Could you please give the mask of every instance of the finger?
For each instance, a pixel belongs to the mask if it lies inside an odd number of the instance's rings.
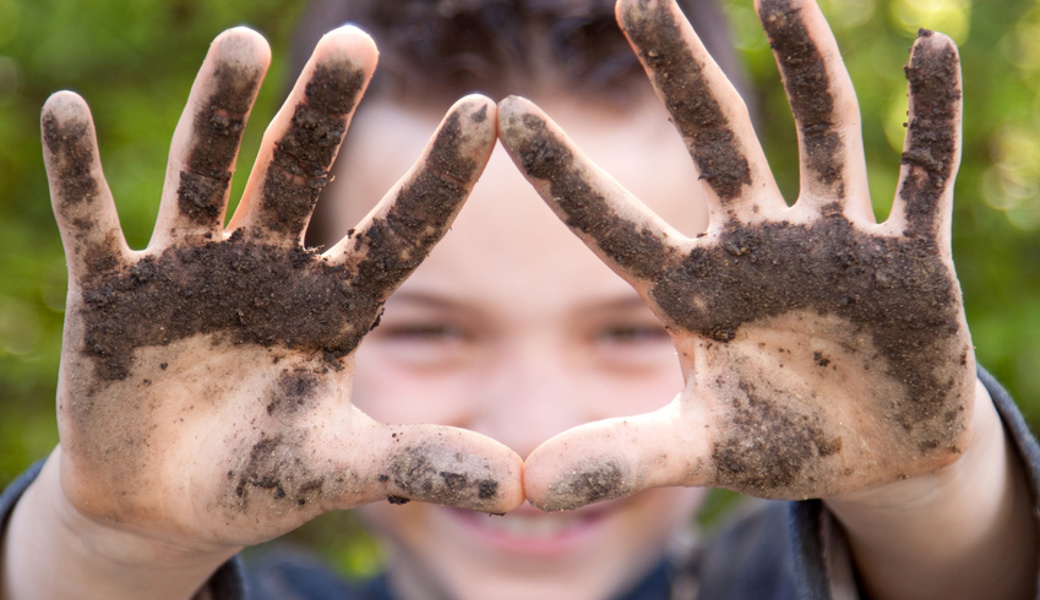
[[[514,451],[487,437],[467,430],[433,425],[387,425],[376,422],[351,405],[320,407],[300,396],[298,388],[267,409],[272,416],[288,424],[305,412],[310,426],[295,426],[270,435],[262,432],[242,447],[238,464],[229,466],[225,479],[234,512],[246,513],[259,507],[271,507],[278,511],[303,511],[313,514],[336,509],[349,509],[368,502],[388,500],[399,505],[411,500],[424,501],[495,513],[507,512],[523,502],[522,461]]]
[[[103,175],[92,117],[84,100],[76,94],[68,91],[56,93],[49,98],[42,109],[41,124],[45,165],[50,185],[51,201],[62,238],[69,270],[70,283],[78,284],[88,277],[111,271],[126,263],[130,253],[122,234],[117,213],[109,187]]]
[[[212,239],[222,230],[232,176],[245,125],[270,60],[270,49],[261,35],[243,27],[239,27],[223,33],[214,40],[192,88],[187,104],[174,133],[162,202],[151,243],[152,247],[163,247],[180,240],[197,238]]]
[[[711,481],[711,471],[704,458],[710,456],[710,441],[706,434],[696,438],[688,433],[705,430],[679,418],[679,401],[675,402],[655,412],[637,416],[611,419],[587,424],[564,432],[545,442],[531,453],[524,464],[524,484],[526,496],[533,505],[547,511],[568,510],[592,503],[626,496],[648,488],[683,485],[708,485]]]
[[[496,141],[496,105],[484,96],[472,95],[459,100],[449,111],[416,164],[349,235],[327,253],[333,262],[346,262],[355,275],[354,287],[367,297],[382,301],[417,267],[448,230],[486,165]]]
[[[732,219],[753,220],[761,209],[779,209],[785,206],[756,137],[745,105],[737,92],[711,57],[673,0],[620,0],[616,7],[618,21],[644,66],[656,91],[668,110],[706,184],[709,209],[716,224]]]
[[[908,130],[904,146],[899,184],[889,224],[906,234],[938,239],[940,248],[948,248],[952,215],[953,187],[961,151],[962,88],[958,53],[954,42],[945,35],[922,30],[912,50],[909,64],[906,68],[910,100]]]
[[[530,101],[514,96],[503,100],[499,107],[499,135],[503,145],[516,165],[560,219],[602,259],[625,279],[636,284],[652,281],[680,260],[680,245],[687,239],[668,225],[583,154],[552,120]]]
[[[757,8],[781,73],[797,127],[800,155],[800,173],[802,188],[799,201],[832,211],[849,211],[856,216],[873,222],[862,143],[859,107],[851,81],[843,64],[837,44],[817,4],[810,0],[757,0]]]
[[[377,53],[374,43],[369,36],[353,26],[344,26],[325,35],[319,43],[288,99],[274,119],[265,134],[255,167],[245,190],[242,201],[229,227],[272,244],[299,245],[319,194],[331,179],[329,170],[341,144],[353,113],[375,68]]]

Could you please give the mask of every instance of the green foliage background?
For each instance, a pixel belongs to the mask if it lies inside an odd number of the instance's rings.
[[[197,68],[212,37],[225,28],[244,23],[266,34],[274,47],[275,61],[248,132],[239,172],[248,173],[265,122],[274,113],[283,88],[287,42],[302,3],[269,0],[0,0],[0,488],[34,460],[46,455],[57,441],[53,413],[65,289],[64,259],[51,215],[38,135],[39,108],[52,91],[68,88],[82,93],[94,109],[105,166],[131,246],[145,246],[157,208],[169,140]],[[1034,427],[1040,426],[1040,256],[1040,113],[1037,109],[1040,64],[1040,0],[820,0],[838,38],[860,98],[868,163],[879,219],[887,214],[895,188],[906,103],[902,66],[918,26],[951,33],[961,47],[965,84],[964,158],[957,187],[953,247],[980,361],[1012,390]],[[793,126],[769,50],[748,0],[724,0],[759,94],[763,115],[760,128],[773,168],[790,199],[797,194],[797,167]],[[233,197],[240,192],[244,177],[237,177]]]

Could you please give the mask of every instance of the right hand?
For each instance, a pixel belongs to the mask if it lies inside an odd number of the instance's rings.
[[[420,161],[369,217],[324,255],[302,247],[303,232],[356,105],[374,69],[377,53],[370,37],[348,26],[324,37],[286,103],[269,128],[243,198],[228,228],[223,227],[229,186],[244,124],[269,61],[270,51],[260,35],[240,28],[217,37],[202,67],[174,137],[157,225],[148,249],[134,252],[126,246],[111,195],[101,171],[91,115],[82,98],[70,92],[55,93],[42,113],[44,150],[53,204],[69,264],[69,289],[57,404],[61,444],[50,460],[59,461],[61,491],[73,507],[91,522],[182,547],[237,547],[269,540],[328,510],[349,508],[378,499],[430,501],[496,513],[507,511],[522,503],[521,459],[505,446],[471,432],[436,426],[379,425],[350,404],[353,351],[378,319],[383,302],[445,232],[486,164],[495,142],[496,104],[478,95],[465,98],[451,109]]]

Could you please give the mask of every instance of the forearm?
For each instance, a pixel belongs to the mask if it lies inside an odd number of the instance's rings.
[[[1034,598],[1037,567],[1037,537],[1033,498],[1022,467],[1011,446],[987,391],[979,382],[973,422],[975,439],[961,460],[940,472],[827,501],[828,506],[844,526],[860,580],[872,598],[889,599],[956,598]]]
[[[61,494],[56,453],[44,467],[36,481],[28,488],[16,507],[3,534],[0,558],[0,600],[33,600],[74,598],[111,600],[149,598],[159,600],[192,598],[216,569],[234,553],[234,549],[197,554],[157,540],[148,540],[136,534],[93,523],[69,507]]]

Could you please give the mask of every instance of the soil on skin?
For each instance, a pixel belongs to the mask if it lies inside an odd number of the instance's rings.
[[[172,248],[160,255],[147,257],[130,266],[105,270],[109,263],[88,265],[93,275],[83,282],[81,317],[86,326],[83,352],[94,361],[96,375],[103,381],[124,380],[130,372],[134,349],[145,346],[159,346],[200,334],[216,334],[232,344],[255,344],[265,347],[276,346],[324,355],[332,363],[351,352],[375,322],[382,302],[353,284],[354,276],[346,267],[330,265],[313,252],[301,248],[289,249],[251,242],[238,232],[226,241]]]
[[[50,112],[42,117],[42,125],[43,140],[52,156],[52,167],[57,176],[56,182],[58,186],[57,194],[60,199],[59,209],[65,211],[73,206],[96,197],[99,191],[97,182],[92,175],[95,156],[90,136],[90,124],[84,121],[74,121],[62,123]]]
[[[908,124],[907,149],[902,156],[902,163],[911,168],[899,190],[900,199],[904,200],[908,235],[935,235],[939,223],[937,206],[951,183],[950,179],[956,163],[959,126],[958,117],[962,90],[951,83],[959,80],[959,63],[955,48],[946,44],[930,44],[931,31],[922,29],[919,33],[919,42],[915,47],[909,64],[905,69],[909,85],[911,104],[911,117]]]
[[[385,476],[378,478],[385,483],[391,483],[409,497],[445,505],[464,506],[475,508],[492,505],[499,498],[498,481],[491,477],[488,469],[457,453],[446,453],[437,448],[424,445],[406,447],[390,461]],[[401,504],[403,496],[395,494],[387,496],[390,503]],[[487,473],[478,476],[482,471]]]
[[[348,121],[347,116],[353,109],[364,87],[364,72],[348,60],[338,64],[318,65],[305,89],[305,102],[297,105],[289,130],[276,144],[263,189],[263,199],[259,207],[258,221],[278,234],[297,235],[304,230],[320,193],[330,180],[329,170],[346,132]]]
[[[232,502],[238,511],[245,511],[255,499],[262,498],[267,502],[284,506],[282,510],[299,509],[330,494],[330,491],[342,487],[347,478],[347,473],[334,477],[319,476],[309,471],[299,456],[302,439],[298,439],[300,434],[295,432],[285,435],[264,436],[253,445],[242,467],[238,470],[228,470],[227,475],[228,482],[234,487]]]
[[[828,185],[838,199],[846,195],[843,175],[846,158],[842,152],[841,139],[835,127],[835,107],[825,63],[813,40],[808,34],[801,16],[801,8],[792,8],[790,0],[773,0],[762,3],[761,18],[781,70],[787,95],[801,135],[801,142],[805,152],[801,159],[819,181]]]
[[[262,78],[262,71],[258,68],[246,69],[220,65],[214,71],[214,91],[194,118],[192,143],[184,169],[181,173],[177,195],[180,214],[196,225],[213,228],[220,226],[235,161],[245,127],[246,118]]]
[[[652,69],[651,77],[676,125],[681,133],[701,174],[701,178],[709,184],[723,203],[739,197],[752,182],[748,161],[741,150],[727,117],[718,101],[712,94],[705,80],[705,65],[691,58],[690,48],[684,39],[667,2],[660,2],[652,7],[641,5],[622,16],[628,33],[637,44],[640,59]]]
[[[828,437],[824,429],[810,413],[802,414],[781,407],[774,400],[780,393],[774,390],[760,390],[748,382],[740,382],[739,393],[733,394],[731,410],[727,420],[725,437],[715,443],[712,454],[718,485],[766,496],[772,491],[797,487],[812,489],[815,483],[812,465],[822,458],[840,452],[843,443],[840,437]]]
[[[614,460],[608,459],[600,463],[591,463],[578,468],[561,480],[550,487],[548,500],[538,505],[544,510],[549,511],[569,510],[592,503],[624,496],[632,492],[632,484],[626,480],[621,466]]]

